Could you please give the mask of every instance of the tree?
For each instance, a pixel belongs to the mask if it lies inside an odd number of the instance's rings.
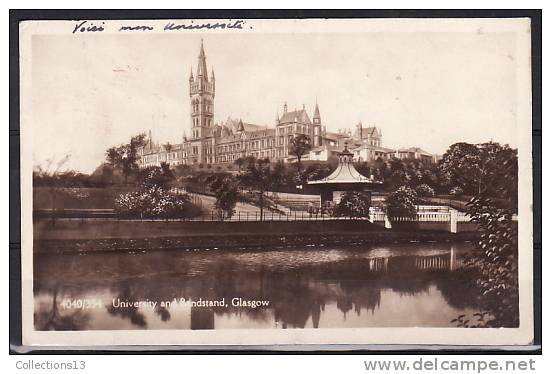
[[[273,166],[268,159],[250,159],[246,166],[244,173],[239,176],[239,180],[242,185],[255,191],[258,195],[258,202],[260,209],[260,220],[263,221],[263,214],[266,203],[266,192],[282,184],[284,167],[281,162],[279,162]]]
[[[493,155],[493,162],[484,162],[486,174],[479,194],[471,199],[467,206],[467,210],[472,222],[476,223],[481,234],[480,238],[475,246],[479,249],[472,258],[470,264],[477,272],[476,282],[480,290],[486,308],[490,318],[485,320],[485,324],[489,327],[517,327],[519,322],[518,299],[518,231],[517,224],[513,217],[517,211],[518,193],[518,161],[516,152],[512,152],[506,147],[495,153],[493,152],[500,147],[493,143],[491,147]],[[499,179],[500,183],[495,184],[489,189],[485,182]]]
[[[503,146],[498,143],[489,142],[480,144],[458,143],[453,144],[444,155],[439,164],[439,170],[442,181],[450,187],[459,187],[467,194],[474,196],[480,196],[488,192],[490,195],[492,190],[503,182],[501,173],[495,172],[503,162],[504,160],[516,157],[516,151],[505,145]]]
[[[335,208],[334,215],[339,216],[358,218],[365,218],[369,217],[369,209],[371,204],[371,200],[369,194],[359,191],[346,191],[341,197],[340,201]]]
[[[390,190],[394,190],[402,186],[407,186],[410,184],[411,178],[410,174],[407,172],[405,164],[402,160],[396,158],[392,158],[390,162],[388,167],[386,171],[387,175],[385,179],[387,186]]]
[[[193,169],[192,168],[190,165],[180,164],[178,165],[176,165],[172,170],[172,171],[176,177],[184,177],[190,175]]]
[[[227,175],[218,175],[212,177],[209,182],[209,187],[214,193],[216,198],[215,207],[222,213],[221,216],[222,220],[233,217],[235,211],[235,207],[240,198],[237,180],[231,176]]]
[[[242,168],[245,163],[245,159],[242,157],[241,157],[234,161],[234,162],[238,167],[238,168],[239,171],[240,173]]]
[[[308,181],[317,180],[321,179],[331,174],[332,168],[328,164],[324,163],[316,163],[307,166],[304,170],[299,172],[298,181],[296,181],[300,184],[304,184]]]
[[[417,194],[414,190],[407,186],[402,186],[392,193],[387,196],[385,200],[385,207],[387,215],[392,218],[397,217],[415,217],[417,213],[416,205],[418,198]]]
[[[98,166],[90,176],[90,178],[94,183],[102,185],[107,185],[112,184],[118,179],[120,179],[121,183],[123,179],[119,172],[116,175],[114,167],[107,163],[103,163]]]
[[[126,144],[123,144],[109,148],[106,152],[106,158],[108,163],[114,167],[120,169],[124,176],[125,185],[128,181],[128,177],[139,170],[139,167],[137,162],[139,157],[137,153],[138,149],[145,145],[145,134],[140,134],[135,136],[131,137],[130,142]]]
[[[33,182],[36,186],[38,180],[42,186],[43,185],[47,187],[50,194],[51,202],[51,219],[52,225],[55,225],[56,219],[57,208],[59,194],[64,193],[70,193],[74,190],[67,189],[67,187],[72,187],[70,177],[75,173],[70,171],[66,172],[61,172],[60,169],[67,163],[71,156],[70,155],[66,155],[56,162],[54,159],[48,159],[46,163],[46,167],[38,166],[33,173]],[[78,197],[78,192],[74,195]]]
[[[310,139],[307,135],[299,134],[291,138],[289,146],[289,154],[297,157],[297,167],[300,169],[302,157],[309,152],[312,147],[311,144]]]
[[[138,184],[146,187],[155,185],[165,189],[169,188],[169,184],[175,180],[175,176],[173,172],[168,164],[162,161],[160,168],[159,166],[151,166],[146,168],[139,171],[137,177]]]
[[[355,166],[356,170],[361,174],[365,176],[369,176],[371,175],[373,171],[372,169],[367,162],[356,163]]]

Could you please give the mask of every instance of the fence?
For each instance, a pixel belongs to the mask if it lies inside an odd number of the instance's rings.
[[[447,229],[453,233],[458,233],[458,222],[470,222],[470,217],[464,213],[448,207],[432,206],[419,206],[415,216],[407,217],[388,217],[385,212],[373,210],[370,214],[370,220],[373,222],[384,222],[385,228],[392,228],[393,223],[411,222],[418,223],[449,223]]]
[[[306,211],[313,206],[319,206],[321,202],[319,195],[304,195],[288,193],[280,192],[268,192],[267,196],[271,199],[277,204],[282,206],[292,211]]]
[[[303,221],[332,220],[339,219],[343,220],[358,219],[349,217],[335,217],[320,210],[310,213],[306,211],[298,210],[290,210],[286,214],[265,210],[262,215],[262,220],[267,221]],[[55,212],[56,219],[109,219],[116,220],[120,219],[114,209],[60,209]],[[238,211],[231,217],[225,217],[220,211],[210,210],[197,217],[189,218],[168,219],[172,221],[180,220],[185,221],[260,221],[261,217],[260,212],[248,212]],[[393,217],[388,219],[393,222],[450,222],[451,213],[435,212],[423,212],[419,211],[416,217]],[[369,217],[369,221],[374,222],[384,222],[387,216],[383,211],[372,211]],[[33,211],[36,218],[51,218],[53,210],[45,209]],[[469,217],[465,214],[459,213],[457,217],[457,222],[466,222],[470,221]],[[144,218],[136,220],[147,221],[163,221],[167,219],[155,218]]]
[[[408,217],[388,217],[389,221],[404,222],[449,222],[452,218],[452,214],[457,214],[457,222],[469,222],[470,218],[467,214],[455,211],[441,212],[425,211],[421,210],[417,212],[416,216]],[[370,213],[370,220],[373,222],[383,222],[387,216],[385,212],[379,211]]]
[[[240,221],[244,222],[263,221],[314,221],[342,219],[351,219],[347,218],[334,217],[327,214],[310,214],[305,211],[291,211],[287,214],[283,214],[276,212],[265,210],[262,215],[262,220],[260,212],[237,212],[231,217],[224,217],[220,211],[210,210],[196,217],[188,218],[145,218],[123,219],[133,221],[202,221],[206,222],[221,221]],[[114,209],[59,209],[55,211],[55,219],[72,220],[83,220],[87,219],[102,220],[123,220],[117,214]],[[33,212],[35,218],[52,218],[53,212],[51,209],[40,209]]]
[[[420,206],[415,217],[388,217],[384,211],[371,207],[369,218],[335,217],[320,210],[309,212],[302,210],[290,210],[286,213],[282,213],[265,209],[261,217],[260,212],[238,211],[231,217],[225,217],[220,211],[210,210],[197,217],[189,218],[174,218],[170,219],[160,218],[148,218],[126,219],[132,221],[186,221],[209,222],[232,221],[244,222],[265,221],[317,221],[340,220],[368,220],[374,223],[384,223],[385,227],[390,228],[395,224],[406,223],[423,223],[425,228],[436,227],[454,232],[458,231],[458,223],[471,223],[470,215],[448,207],[434,206]],[[84,221],[88,219],[116,221],[121,219],[113,209],[62,209],[56,210],[54,215],[52,209],[42,209],[33,211],[35,219],[53,218],[67,220],[79,220]],[[517,220],[516,215],[512,219]]]

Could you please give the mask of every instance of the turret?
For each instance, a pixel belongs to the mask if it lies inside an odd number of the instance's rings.
[[[314,124],[318,123],[321,123],[321,119],[319,109],[317,102],[316,103],[313,118],[313,122]]]
[[[317,101],[316,99],[316,103],[313,118],[313,143],[314,147],[317,147],[322,145],[322,137],[321,120],[320,113]]]
[[[359,122],[356,126],[356,132],[355,136],[359,139],[363,139],[363,126],[361,121],[359,121]]]

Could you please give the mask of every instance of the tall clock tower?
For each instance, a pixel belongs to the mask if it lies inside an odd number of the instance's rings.
[[[214,112],[215,79],[213,70],[209,79],[207,70],[206,59],[202,39],[201,44],[196,75],[194,78],[193,72],[190,73],[189,82],[189,86],[191,110],[191,119],[192,139],[199,139],[211,136],[212,126],[213,128]]]

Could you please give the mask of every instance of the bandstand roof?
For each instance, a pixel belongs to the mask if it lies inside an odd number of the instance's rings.
[[[356,184],[360,183],[365,184],[375,184],[379,183],[370,178],[367,177],[358,172],[352,163],[353,154],[345,147],[343,151],[338,153],[339,163],[336,169],[328,176],[319,180],[310,181],[306,182],[310,185],[335,184]]]
[[[342,164],[344,163],[339,163],[339,164],[335,171],[328,176],[320,180],[308,181],[308,184],[322,184],[345,183],[376,183],[369,178],[364,176],[357,171],[354,166],[350,163]]]

